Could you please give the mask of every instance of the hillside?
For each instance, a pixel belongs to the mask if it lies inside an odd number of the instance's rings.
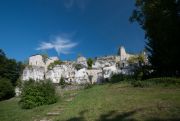
[[[55,104],[43,106],[28,110],[21,109],[18,105],[18,98],[13,98],[9,100],[3,101],[0,102],[0,121],[45,121],[53,121],[51,120],[60,121],[118,121],[123,120],[128,121],[143,120],[152,121],[156,120],[160,121],[169,120],[180,120],[180,89],[172,87],[162,87],[140,88],[134,88],[127,84],[115,83],[117,84],[112,84],[96,85],[93,87],[88,89],[77,91],[68,91],[61,93],[62,98]]]

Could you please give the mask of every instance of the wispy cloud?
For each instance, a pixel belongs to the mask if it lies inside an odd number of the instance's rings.
[[[69,39],[64,38],[60,36],[56,37],[55,38],[53,41],[49,42],[41,42],[38,48],[35,49],[38,50],[44,50],[55,49],[55,51],[59,54],[57,55],[63,54],[67,54],[71,53],[71,49],[79,44],[74,42],[73,42]]]
[[[63,3],[64,1],[64,6],[68,9],[73,8],[71,7],[75,6],[83,10],[85,9],[88,4],[90,0],[64,0]]]

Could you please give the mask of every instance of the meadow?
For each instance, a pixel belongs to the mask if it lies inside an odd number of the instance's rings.
[[[66,91],[59,93],[60,97],[57,103],[49,105],[42,106],[31,109],[21,109],[18,103],[20,99],[15,97],[8,100],[2,101],[0,103],[0,121],[122,121],[120,120],[127,121],[176,121],[180,120],[180,87],[169,87],[155,86],[142,88],[138,87],[134,87],[126,83],[115,83],[111,84],[95,85],[90,88],[77,91]]]

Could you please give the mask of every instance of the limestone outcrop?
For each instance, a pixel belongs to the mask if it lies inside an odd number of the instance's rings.
[[[55,63],[52,68],[48,68],[48,66],[56,61],[59,61],[58,57],[45,57],[41,55],[34,55],[29,58],[29,64],[24,70],[22,76],[22,80],[27,80],[31,79],[38,80],[50,79],[53,83],[59,83],[60,79],[64,78],[65,82],[70,83],[84,84],[85,83],[101,83],[103,79],[109,78],[114,74],[120,74],[118,73],[127,74],[132,74],[131,70],[132,70],[130,65],[128,61],[129,58],[137,56],[138,55],[134,55],[126,53],[125,49],[126,48],[122,47],[119,50],[119,55],[115,55],[109,56],[98,57],[93,60],[93,64],[91,69],[88,69],[87,60],[86,58],[81,56],[77,58],[77,61],[64,61],[61,63],[55,65]]]
[[[27,66],[24,70],[22,76],[22,80],[27,80],[31,79],[38,80],[44,80],[45,72],[45,68],[40,66]]]

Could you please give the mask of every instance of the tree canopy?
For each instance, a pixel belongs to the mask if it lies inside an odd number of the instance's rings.
[[[145,36],[147,40],[146,45],[146,49],[148,50],[149,54],[149,59],[151,63],[155,73],[159,76],[180,76],[180,45],[180,39],[179,41],[180,35],[180,0],[136,0],[136,4],[135,5],[136,7],[130,19],[133,23],[135,21],[139,23],[139,24],[145,32]]]
[[[87,61],[88,69],[92,69],[93,60],[90,58],[89,57]]]
[[[12,59],[8,59],[2,49],[0,49],[0,77],[9,79],[13,85],[15,85],[17,80],[20,76],[20,75],[22,72],[23,68],[23,64],[20,62],[15,61],[17,60]]]

